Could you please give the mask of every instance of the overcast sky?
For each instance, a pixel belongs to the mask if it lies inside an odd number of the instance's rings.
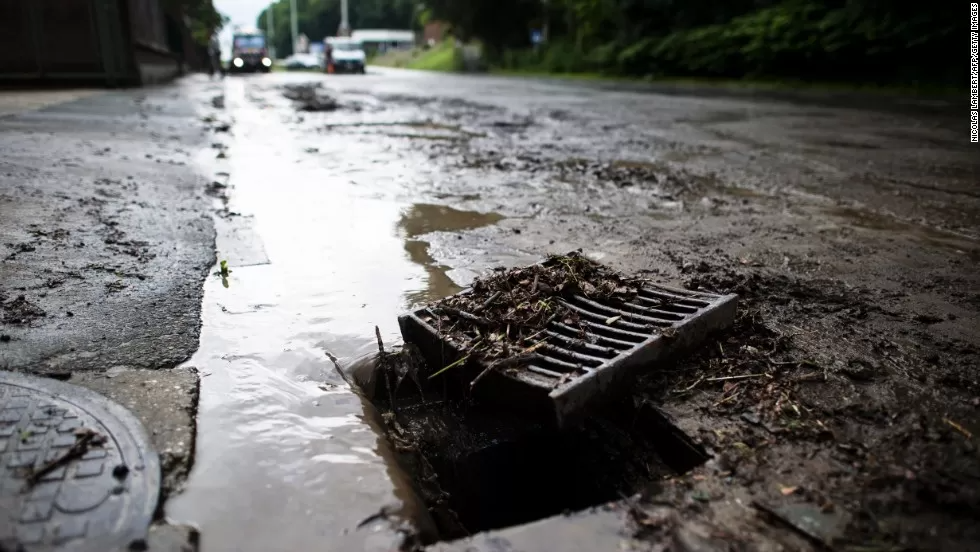
[[[230,47],[232,31],[235,25],[255,26],[257,17],[271,2],[271,0],[213,0],[215,6],[218,11],[230,18],[230,22],[221,33],[220,37],[222,45],[222,52],[225,57],[230,56]]]
[[[229,26],[240,25],[255,26],[257,15],[269,4],[271,0],[213,0],[216,8],[222,13],[232,19]]]

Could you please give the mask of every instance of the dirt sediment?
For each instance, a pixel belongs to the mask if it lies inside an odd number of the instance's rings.
[[[446,143],[415,142],[420,151],[459,172],[433,189],[470,209],[492,210],[509,216],[495,227],[426,237],[440,262],[462,248],[512,250],[539,257],[592,244],[586,251],[617,269],[712,292],[740,294],[740,316],[734,328],[716,344],[654,371],[637,386],[636,395],[662,407],[682,430],[699,441],[712,458],[702,466],[665,481],[658,495],[640,497],[641,541],[651,544],[686,538],[706,527],[713,546],[794,550],[832,546],[846,550],[885,549],[962,550],[980,543],[972,515],[980,495],[980,469],[975,442],[980,426],[977,403],[980,308],[976,270],[979,204],[968,191],[980,170],[944,117],[925,124],[919,114],[784,103],[761,104],[719,97],[696,105],[695,100],[616,93],[618,104],[597,104],[595,113],[552,118],[565,104],[525,101],[517,90],[494,97],[499,108],[453,114],[451,121],[485,137]],[[853,148],[835,138],[842,125],[861,130],[862,142],[876,147]],[[504,132],[491,123],[519,111],[531,124]]]

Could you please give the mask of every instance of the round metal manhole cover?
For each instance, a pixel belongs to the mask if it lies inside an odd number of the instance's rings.
[[[138,420],[124,408],[89,390],[58,381],[0,371],[0,550],[33,552],[46,550],[105,551],[124,549],[145,540],[158,499],[160,482],[160,465]]]

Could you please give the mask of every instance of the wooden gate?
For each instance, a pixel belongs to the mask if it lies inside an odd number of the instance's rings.
[[[158,0],[0,0],[0,81],[63,80],[87,80],[100,81],[110,86],[137,84],[140,78],[133,52],[137,47],[169,56],[164,15]]]

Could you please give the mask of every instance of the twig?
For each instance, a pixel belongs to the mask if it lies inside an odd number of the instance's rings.
[[[32,487],[38,483],[43,476],[75,459],[79,458],[87,452],[90,444],[95,445],[103,443],[102,436],[91,430],[87,430],[86,432],[76,436],[78,437],[76,441],[64,454],[53,460],[47,463],[38,470],[31,473],[27,478],[28,487]]]
[[[944,418],[944,422],[962,434],[969,439],[972,439],[973,435],[971,432],[959,424],[947,418]]]
[[[502,293],[501,291],[496,291],[482,304],[475,309],[474,308],[474,313],[478,313],[483,311],[489,307]]]
[[[438,371],[428,377],[428,379],[434,378],[450,369],[460,365],[464,363],[468,360],[470,355],[466,355],[452,363],[444,367]]]
[[[524,339],[524,341],[529,341],[534,339],[539,336],[543,333],[549,329],[547,328],[550,324],[558,315],[558,313],[554,313],[543,325],[543,328],[534,334]]]
[[[714,403],[713,406],[719,406],[728,402],[736,399],[741,393],[739,389],[733,389],[732,394],[722,398],[722,399]]]
[[[375,329],[379,352],[383,355],[385,351],[379,327],[376,324]]]
[[[450,369],[465,363],[476,350],[482,342],[482,339],[477,339],[471,346],[467,354],[441,369],[428,377],[429,380],[445,372]]]
[[[441,311],[447,314],[452,315],[482,326],[490,326],[491,324],[489,320],[475,315],[468,312],[453,308],[447,307],[437,307],[432,310],[437,312]]]
[[[384,349],[383,343],[379,326],[375,325],[375,330],[379,351],[378,362],[380,370],[384,373],[385,381],[388,394],[391,411],[394,412],[396,408],[395,402],[395,398],[387,362],[387,355]]]
[[[369,516],[357,524],[356,529],[360,529],[365,526],[375,521],[383,520],[387,521],[392,514],[389,506],[382,506],[379,511]]]
[[[698,378],[693,384],[686,388],[681,390],[674,391],[675,394],[678,394],[687,392],[693,389],[704,380],[704,379],[703,375],[702,377]]]
[[[504,369],[516,366],[532,359],[536,356],[535,351],[540,347],[544,345],[544,341],[526,349],[520,354],[513,357],[497,360],[493,362],[471,381],[470,386],[471,392],[476,384],[488,374],[492,371]]]
[[[765,376],[768,374],[763,373],[759,374],[755,374],[741,375],[721,377],[711,378],[707,378],[706,381],[722,381],[731,380],[752,378]]]

